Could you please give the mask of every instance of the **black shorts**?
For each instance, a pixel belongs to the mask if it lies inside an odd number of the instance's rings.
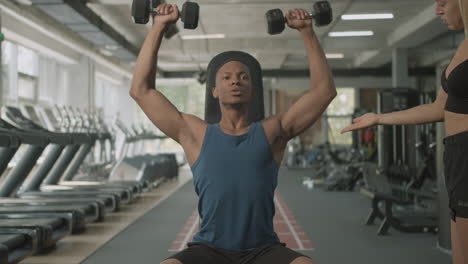
[[[166,259],[176,259],[185,264],[265,264],[269,264],[273,263],[278,264],[289,264],[299,257],[307,257],[286,247],[286,244],[282,243],[278,243],[262,247],[249,251],[234,251],[217,248],[211,246],[203,243],[188,243],[188,248]]]
[[[451,210],[451,217],[454,222],[457,217],[468,218],[468,131],[444,138],[445,149],[444,154],[444,171],[449,200],[449,207]]]

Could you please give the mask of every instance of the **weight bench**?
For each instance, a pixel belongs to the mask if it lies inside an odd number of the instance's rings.
[[[360,192],[371,199],[371,210],[365,221],[365,225],[372,225],[377,218],[382,220],[377,232],[378,235],[386,235],[391,227],[403,232],[408,233],[438,233],[437,213],[421,209],[416,208],[414,199],[418,198],[429,199],[436,199],[436,194],[408,189],[390,183],[384,173],[378,167],[376,163],[364,163],[362,170],[365,183],[365,187],[361,188]],[[402,210],[398,210],[398,208],[405,208]]]

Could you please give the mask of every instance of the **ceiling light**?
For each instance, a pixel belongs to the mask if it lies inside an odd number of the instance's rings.
[[[383,13],[381,14],[354,14],[342,15],[341,18],[343,20],[362,20],[381,19],[393,19],[394,17],[395,16],[391,13]]]
[[[331,37],[346,37],[363,36],[373,36],[375,32],[371,31],[344,31],[342,32],[330,32],[329,35]]]
[[[225,38],[225,34],[206,34],[202,35],[183,35],[180,37],[184,40],[201,39],[218,39]]]
[[[327,53],[325,54],[327,59],[342,59],[344,58],[344,54],[342,53]]]

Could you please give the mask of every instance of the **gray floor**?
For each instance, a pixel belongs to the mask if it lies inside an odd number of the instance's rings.
[[[451,257],[436,248],[436,236],[429,234],[405,234],[391,229],[389,236],[381,237],[376,235],[377,226],[364,226],[363,222],[369,211],[370,205],[369,199],[356,192],[326,192],[318,189],[308,190],[300,185],[298,178],[300,174],[307,173],[307,171],[290,171],[284,170],[280,177],[278,189],[294,215],[310,238],[316,250],[307,254],[320,264],[341,264],[345,263],[374,264],[407,264],[421,263],[432,264],[451,264]]]
[[[393,230],[387,237],[380,237],[375,234],[378,226],[363,226],[363,221],[368,212],[370,203],[368,199],[357,193],[324,192],[318,189],[308,190],[301,185],[297,176],[309,172],[305,171],[293,171],[281,170],[278,190],[297,220],[309,237],[316,249],[312,251],[302,252],[314,259],[318,264],[342,264],[346,263],[367,264],[388,264],[392,263],[407,264],[421,263],[430,264],[450,264],[450,256],[436,249],[436,236],[428,234],[404,234]],[[134,223],[87,259],[83,264],[122,263],[158,263],[171,254],[167,250],[186,221],[196,207],[196,197],[193,189],[192,180],[165,201]]]

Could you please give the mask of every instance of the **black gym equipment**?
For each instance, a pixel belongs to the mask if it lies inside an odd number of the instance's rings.
[[[136,147],[136,144],[145,140],[159,140],[168,138],[165,136],[156,135],[143,129],[138,131],[134,129],[130,129],[121,121],[117,119],[115,123],[117,129],[118,129],[125,135],[125,139],[122,143],[120,156],[113,166],[112,170],[106,177],[110,182],[119,181],[143,181],[147,182],[154,187],[157,187],[160,183],[166,179],[173,179],[177,177],[179,164],[178,165],[174,154],[166,153],[168,154],[160,153],[156,155],[146,154],[131,155],[129,148]],[[137,176],[127,173],[121,173],[120,170],[126,166],[130,166],[140,171]]]
[[[6,213],[2,209],[0,215],[0,234],[5,235],[11,234],[9,237],[2,236],[6,241],[0,241],[0,260],[3,259],[2,263],[15,263],[22,259],[27,255],[41,252],[47,249],[55,246],[56,242],[63,238],[67,235],[71,233],[72,229],[71,222],[60,213],[56,214],[50,212],[41,216],[31,217],[24,217],[21,215],[24,209],[32,208],[30,204],[24,203],[24,207],[15,203],[11,203],[1,200],[0,203],[1,207],[10,207],[10,214]],[[15,144],[18,140],[14,134],[9,135],[0,131],[1,144],[0,146],[2,149],[10,146],[10,144]],[[34,209],[41,210],[38,206]],[[30,211],[36,213],[40,211]],[[16,234],[18,236],[10,236]],[[15,199],[18,201],[21,199]]]
[[[140,24],[145,24],[149,22],[150,15],[158,15],[156,7],[165,2],[160,0],[133,0],[132,5],[132,14],[135,23]],[[184,29],[193,29],[197,28],[198,24],[199,16],[199,4],[192,2],[185,2],[182,7],[180,15],[181,20],[184,24]]]
[[[435,199],[435,193],[419,191],[413,191],[410,189],[406,189],[402,186],[390,183],[388,178],[383,171],[379,169],[375,163],[369,163],[363,166],[363,173],[366,184],[366,187],[361,188],[361,193],[371,198],[371,209],[365,221],[365,225],[372,225],[376,219],[380,219],[381,223],[377,231],[377,235],[386,235],[391,228],[407,233],[437,233],[438,231],[436,212],[433,210],[418,206],[415,201],[422,199]],[[405,195],[401,195],[403,192]]]
[[[0,119],[0,174],[7,170],[7,165],[11,160],[22,144],[27,145],[26,151],[19,159],[16,166],[5,175],[0,186],[0,194],[6,198],[0,199],[0,263],[17,263],[29,255],[39,253],[55,246],[56,242],[70,233],[77,233],[85,230],[86,223],[98,221],[103,219],[103,209],[109,197],[119,202],[120,196],[108,192],[117,187],[95,189],[91,191],[86,187],[81,191],[37,192],[41,187],[44,177],[52,170],[61,165],[61,160],[67,152],[74,153],[68,160],[73,162],[81,155],[75,154],[81,152],[80,147],[91,144],[99,139],[108,136],[102,135],[85,134],[81,141],[74,137],[81,133],[54,133],[46,130],[22,116],[19,109],[4,107],[2,112],[15,126],[5,121]],[[36,163],[38,159],[44,151],[47,146],[49,151],[41,165]],[[156,139],[155,135],[142,131],[140,139]],[[34,167],[36,167],[35,173],[25,180]],[[27,199],[19,199],[15,197],[27,197]],[[36,191],[30,192],[24,192],[31,189]],[[72,165],[68,163],[67,170]]]
[[[5,176],[0,187],[0,196],[9,199],[1,200],[0,213],[0,218],[8,218],[8,216],[13,214],[17,216],[21,215],[27,217],[27,215],[44,216],[54,216],[63,217],[69,220],[73,232],[77,233],[85,230],[85,223],[99,220],[99,205],[94,202],[85,202],[71,201],[66,205],[62,205],[63,200],[56,200],[55,203],[48,203],[43,200],[32,201],[28,200],[9,201],[19,187],[32,169],[40,155],[49,143],[49,139],[39,133],[28,133],[13,129],[9,130],[1,128],[0,133],[14,139],[9,146],[2,146],[3,154],[7,150],[16,153],[20,144],[28,144],[26,154],[22,155],[16,166]],[[8,163],[14,155],[8,155],[6,156],[1,156],[2,164],[6,158],[6,163]],[[0,124],[5,125],[6,121],[0,120]],[[60,141],[51,141],[56,144]]]
[[[73,142],[72,144],[68,144],[57,162],[51,161],[53,167],[46,171],[41,171],[41,175],[37,174],[33,177],[41,180],[34,179],[35,182],[39,182],[42,191],[59,192],[57,193],[68,192],[71,190],[78,191],[92,195],[109,194],[118,196],[120,201],[127,204],[132,202],[134,200],[133,189],[132,187],[121,186],[101,186],[97,187],[93,186],[57,186],[65,172],[70,168],[74,168],[76,163],[81,163],[89,151],[97,138],[97,134],[84,134],[92,138],[87,142]],[[35,132],[40,134],[51,135],[54,137],[61,135],[68,135],[68,133],[53,133],[41,127],[30,120],[23,116],[20,110],[14,107],[4,107],[3,112],[6,118],[19,128],[23,128],[31,132]],[[79,135],[84,133],[76,133]]]
[[[17,263],[33,253],[33,249],[34,245],[35,237],[31,235],[22,233],[18,230],[15,229],[9,232],[0,233],[0,263],[4,263],[9,264]]]
[[[362,167],[366,186],[362,188],[360,192],[371,198],[372,209],[366,220],[366,224],[370,225],[379,217],[382,221],[377,233],[383,236],[392,227],[398,230],[411,233],[428,232],[434,233],[438,232],[437,215],[437,195],[434,188],[426,188],[426,183],[430,183],[431,178],[435,178],[434,168],[428,165],[434,163],[432,154],[434,145],[430,145],[430,150],[422,161],[416,158],[417,148],[421,148],[421,144],[417,143],[416,126],[378,126],[378,145],[378,164],[369,163]],[[404,110],[419,105],[419,94],[415,89],[397,88],[380,91],[378,98],[378,112],[383,113]]]
[[[172,177],[176,177],[178,173],[178,166],[165,156],[160,154],[154,155],[147,154],[143,155],[139,154],[131,157],[127,156],[128,149],[132,146],[136,148],[138,144],[148,140],[157,140],[166,139],[168,136],[157,135],[144,129],[128,129],[120,120],[116,119],[116,127],[125,133],[125,140],[121,149],[120,156],[117,160],[111,157],[105,164],[95,164],[90,167],[83,163],[83,159],[73,159],[73,165],[69,166],[60,180],[60,185],[75,185],[82,184],[98,186],[132,187],[137,195],[144,190],[148,190],[158,186],[165,178]],[[108,129],[100,118],[94,118],[94,121],[89,122],[91,127],[98,128],[92,130],[100,134],[110,134]],[[42,118],[57,123],[50,109],[44,108]],[[75,114],[68,113],[66,117],[63,115],[59,118],[66,118],[72,120],[81,119],[87,119],[84,114],[79,115],[74,111]],[[40,122],[38,117],[33,118],[36,112],[32,107],[25,107],[28,116],[35,122]],[[87,168],[95,169],[102,167],[98,174],[91,173]],[[131,171],[126,170],[127,165],[134,167]],[[85,131],[90,129],[82,126],[80,130]],[[169,173],[166,168],[173,168]],[[114,143],[111,139],[111,149]],[[100,124],[96,123],[98,119]],[[40,123],[44,126],[46,124]]]
[[[55,176],[53,180],[49,178],[48,184],[60,184],[60,186],[68,186],[87,185],[83,188],[121,187],[132,188],[136,197],[144,190],[149,190],[156,187],[166,179],[178,176],[178,166],[174,154],[158,154],[154,155],[148,154],[143,155],[139,154],[130,157],[126,156],[127,151],[130,147],[147,140],[157,140],[166,139],[167,136],[158,135],[141,128],[127,129],[123,123],[116,119],[116,124],[118,129],[122,129],[125,135],[125,141],[122,149],[120,158],[114,159],[113,148],[114,142],[109,130],[102,119],[96,115],[91,119],[90,114],[70,108],[66,109],[59,109],[60,113],[59,120],[56,119],[50,108],[43,108],[41,112],[39,108],[25,105],[23,106],[24,112],[32,121],[53,130],[64,131],[69,131],[71,126],[75,131],[87,131],[99,134],[96,143],[104,144],[102,139],[110,141],[111,153],[108,161],[102,164],[95,163],[88,167],[88,164],[82,164],[84,159],[75,157],[64,173],[59,182],[57,182]],[[58,127],[49,124],[58,124],[65,123],[70,124],[64,127]],[[95,171],[100,167],[98,175],[87,169],[90,168]],[[34,178],[34,182],[42,182],[42,178],[38,179]],[[25,189],[29,189],[30,184],[26,184]],[[106,156],[101,151],[100,156]],[[134,169],[127,167],[131,165]],[[61,122],[66,119],[68,122]],[[54,185],[51,187],[55,188],[58,187]],[[46,188],[45,185],[40,188]],[[128,133],[132,134],[127,137]],[[40,114],[42,118],[38,118]]]
[[[0,187],[0,195],[4,197],[9,197],[14,196],[16,191],[20,190],[20,186],[25,187],[23,181],[28,175],[38,156],[30,154],[36,149],[39,151],[47,146],[49,138],[55,138],[52,133],[48,137],[38,131],[33,131],[29,132],[19,130],[2,120],[0,120],[0,131],[14,138],[19,138],[15,141],[10,143],[10,145],[1,149],[0,156],[1,172],[7,167],[2,165],[8,163],[18,149],[20,144],[29,144],[28,152],[21,157],[18,164],[10,173],[6,175],[2,185]],[[37,185],[38,187],[42,181],[37,182],[37,177],[46,173],[52,166],[62,151],[69,142],[59,142],[51,139],[50,143],[55,143],[50,146],[50,150],[41,166],[39,166],[35,174],[28,183],[28,187],[21,189],[21,194],[16,193],[16,197],[31,199],[40,199],[40,201],[35,200],[33,204],[44,203],[43,199],[55,198],[59,199],[55,204],[66,202],[74,203],[72,202],[91,204],[95,209],[99,221],[103,216],[102,207],[110,204],[110,206],[117,207],[116,203],[111,195],[99,194],[99,199],[95,199],[88,193],[74,196],[72,200],[65,198],[72,198],[61,194],[45,193],[43,195],[39,192],[34,193],[25,191],[34,191],[39,190],[31,187]],[[95,218],[93,215],[92,219],[94,222]]]
[[[63,238],[71,233],[71,229],[66,219],[58,217],[48,217],[46,218],[38,217],[31,219],[0,219],[0,232],[4,233],[6,232],[10,232],[13,228],[24,231],[31,234],[37,234],[36,246],[33,250],[33,254],[43,252],[48,249],[53,248],[59,240],[63,239]]]
[[[313,11],[309,14],[307,18],[311,18],[315,20],[315,25],[319,27],[324,26],[330,24],[333,18],[332,13],[332,9],[330,3],[327,1],[317,1],[313,6]],[[266,12],[266,17],[268,32],[270,35],[278,34],[284,31],[287,20],[284,15],[281,9],[273,9]],[[290,17],[290,19],[297,19],[294,17]]]
[[[415,159],[414,155],[416,152],[416,131],[414,126],[388,125],[390,126],[378,126],[378,163],[381,168],[386,169],[393,167],[402,167],[407,166],[415,168]],[[386,113],[404,110],[419,105],[419,92],[413,89],[403,88],[393,88],[389,89],[385,89],[378,94],[378,113]]]

